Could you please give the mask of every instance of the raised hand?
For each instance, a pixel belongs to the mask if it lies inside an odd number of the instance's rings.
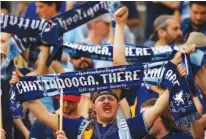
[[[177,70],[180,76],[184,76],[184,78],[187,74],[187,72],[185,68],[180,64],[177,65]]]
[[[9,83],[11,86],[17,83],[18,82],[19,82],[20,77],[23,77],[23,75],[17,68],[16,70],[12,72],[12,77],[10,81],[9,82]]]
[[[128,8],[125,6],[124,6],[120,8],[114,13],[114,17],[117,24],[126,24],[127,23],[128,13]]]
[[[180,63],[182,60],[182,54],[185,53],[190,54],[195,51],[196,45],[195,44],[191,44],[189,45],[185,45],[181,47],[181,50],[176,53],[174,57],[171,61],[172,63],[176,65],[180,64]]]

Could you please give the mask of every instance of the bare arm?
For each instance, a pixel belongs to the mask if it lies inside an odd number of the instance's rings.
[[[125,56],[125,49],[124,32],[124,28],[127,21],[128,13],[128,9],[125,7],[123,7],[121,8],[116,11],[114,17],[115,15],[116,26],[114,40],[113,57],[113,61],[114,65],[123,65],[127,64],[127,62]]]
[[[204,137],[204,129],[200,122],[198,121],[200,120],[198,120],[194,121],[191,125],[191,127],[190,132],[193,138],[196,139],[203,139]]]
[[[41,102],[37,100],[32,100],[34,101],[29,101],[24,103],[23,105],[24,109],[28,109],[27,108],[33,113],[35,117],[37,117],[38,120],[46,125],[51,128],[55,130],[57,130],[58,126],[58,119],[57,115],[50,113],[46,108]],[[13,71],[12,75],[12,79],[10,81],[10,85],[13,85],[17,83],[18,81],[19,83],[19,78],[24,76],[17,70],[15,71]]]
[[[60,73],[65,72],[62,66],[59,61],[55,60],[53,61],[52,61],[51,65],[50,65],[53,70],[57,73]]]
[[[206,128],[206,114],[205,114],[203,116],[202,114],[202,118],[199,120],[200,124],[204,127],[202,128]]]
[[[40,101],[36,100],[34,100],[26,102],[23,104],[24,108],[28,108],[38,120],[42,123],[55,130],[58,130],[58,116],[56,114],[50,113],[47,109]]]
[[[13,119],[14,123],[19,131],[22,133],[24,134],[22,135],[24,135],[26,139],[29,139],[29,136],[30,132],[29,131],[25,126],[21,119]]]
[[[169,91],[167,90],[164,91],[164,93],[162,93],[163,91],[163,89],[153,86],[150,88],[154,91],[160,93],[158,94],[162,94],[158,99],[154,106],[150,108],[144,112],[144,119],[147,126],[147,127],[151,127],[151,126],[154,122],[164,111],[168,106],[169,100]],[[173,59],[171,59],[171,62],[176,65],[178,65],[182,60],[182,51],[181,53],[180,51],[176,53]],[[186,49],[185,47],[185,52],[188,53],[194,52],[195,48],[195,45],[189,45]]]
[[[169,102],[169,92],[170,91],[166,90],[164,92],[158,99],[153,107],[149,108],[145,111],[143,117],[144,115],[144,121],[147,126],[147,127],[151,127],[156,119],[163,113],[168,106]]]

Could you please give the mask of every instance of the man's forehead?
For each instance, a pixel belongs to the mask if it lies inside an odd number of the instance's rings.
[[[180,27],[180,23],[176,20],[178,19],[170,18],[172,19],[167,19],[166,21],[168,25],[169,26],[176,26]]]
[[[111,94],[102,94],[104,95],[99,95],[101,96],[97,97],[98,100],[98,98],[107,97],[114,97],[114,98],[116,97]]]

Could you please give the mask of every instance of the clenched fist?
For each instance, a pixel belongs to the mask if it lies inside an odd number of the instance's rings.
[[[114,13],[114,17],[117,24],[126,24],[127,23],[128,13],[128,8],[125,6],[124,6],[120,8]]]

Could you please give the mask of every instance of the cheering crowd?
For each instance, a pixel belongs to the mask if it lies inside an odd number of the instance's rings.
[[[95,18],[93,12],[98,11],[103,4],[85,12],[76,21],[74,17],[61,23],[53,18],[75,8],[77,14],[85,5],[89,6],[93,2],[77,2],[35,1],[37,2],[22,3],[23,15],[18,15],[38,20],[42,22],[44,18],[49,23],[49,27],[52,33],[40,33],[40,38],[30,39],[32,43],[28,41],[19,41],[25,32],[6,29],[6,22],[15,26],[15,17],[6,18],[5,14],[11,14],[8,2],[1,2],[1,49],[1,111],[0,121],[1,139],[107,139],[176,139],[204,139],[206,126],[206,65],[206,2],[173,2],[159,1],[145,2],[146,14],[145,32],[141,32],[138,26],[141,22],[135,2],[121,2],[121,6],[113,5],[113,9],[109,5],[108,11],[114,12],[104,13]],[[51,44],[58,38],[64,44],[75,43],[84,50],[85,46],[93,46],[100,49],[93,49],[94,53],[101,53],[101,56],[112,56],[112,61],[90,57],[84,53],[73,53],[75,49],[68,52],[59,45]],[[59,26],[69,29],[60,38],[55,32]],[[94,18],[76,28],[72,26],[85,21],[87,16]],[[133,56],[138,57],[136,62],[128,59]],[[91,85],[95,91],[86,91]],[[139,45],[133,50],[127,44],[134,46]],[[32,24],[24,24],[23,27],[36,25]],[[103,44],[112,44],[112,48]],[[58,94],[63,91],[63,98]],[[27,37],[34,35],[25,33]],[[145,39],[141,38],[142,34],[145,34]],[[23,25],[23,20],[17,26]],[[99,48],[101,43],[103,49]],[[105,74],[100,72],[105,70]],[[67,23],[71,25],[66,27]]]

